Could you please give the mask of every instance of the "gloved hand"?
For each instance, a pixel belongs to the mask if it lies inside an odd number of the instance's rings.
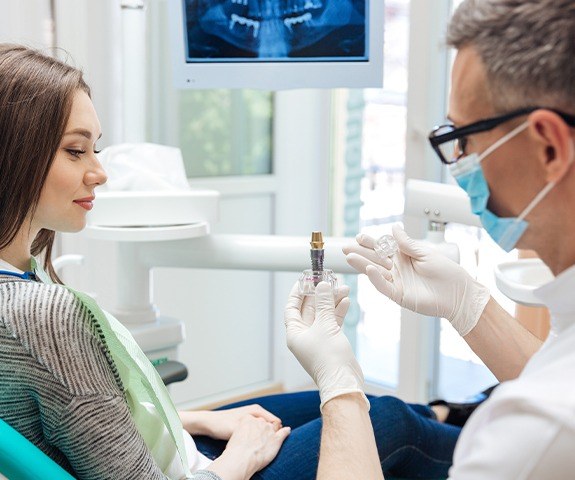
[[[320,410],[331,398],[350,393],[361,393],[369,407],[369,403],[363,391],[364,379],[363,374],[350,345],[341,328],[344,316],[349,307],[348,288],[342,289],[334,297],[330,284],[321,281],[317,286],[315,296],[301,296],[297,282],[292,289],[285,310],[284,318],[286,327],[287,343],[289,348],[319,388],[321,401]]]
[[[403,307],[424,315],[446,318],[462,337],[475,327],[490,297],[488,289],[473,279],[461,266],[449,259],[424,242],[410,238],[400,226],[394,225],[392,229],[393,235],[398,244],[399,250],[391,259],[380,259],[373,249],[376,240],[366,235],[358,235],[356,239],[358,243],[344,247],[347,262],[360,273],[366,273],[373,285],[382,293]]]

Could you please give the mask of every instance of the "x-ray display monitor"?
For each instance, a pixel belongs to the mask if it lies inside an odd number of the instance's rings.
[[[170,0],[172,24],[172,46],[175,56],[175,79],[177,86],[185,88],[263,88],[267,89],[341,87],[380,87],[383,79],[383,0]]]

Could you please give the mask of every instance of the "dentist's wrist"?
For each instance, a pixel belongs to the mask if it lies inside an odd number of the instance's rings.
[[[349,390],[345,390],[341,389],[322,393],[324,392],[320,392],[320,400],[321,398],[320,410],[322,414],[326,412],[325,408],[332,400],[344,398],[350,396],[359,400],[369,412],[370,408],[370,403],[362,389]]]
[[[350,392],[350,393],[337,396],[327,401],[324,406],[322,412],[323,415],[329,415],[339,411],[343,408],[351,408],[359,410],[369,411],[370,407],[369,401],[363,392]]]
[[[491,296],[488,288],[473,279],[467,286],[468,292],[460,303],[458,311],[450,321],[452,325],[462,338],[466,335],[475,328]]]
[[[330,376],[328,381],[318,382],[320,398],[320,411],[323,411],[324,406],[332,399],[344,396],[351,395],[362,398],[369,411],[370,405],[364,392],[364,379],[360,368],[357,363],[355,367],[349,366],[341,366],[336,373]]]

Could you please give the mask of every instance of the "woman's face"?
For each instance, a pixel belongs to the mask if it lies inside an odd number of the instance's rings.
[[[101,127],[91,99],[85,92],[78,90],[74,96],[70,115],[61,142],[41,192],[39,202],[32,221],[32,229],[38,231],[43,228],[63,232],[77,232],[84,228],[86,221],[86,214],[92,207],[95,196],[95,187],[106,182],[107,177],[95,154],[96,142],[101,135]]]

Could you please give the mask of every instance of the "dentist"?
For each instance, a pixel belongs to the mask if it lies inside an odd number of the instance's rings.
[[[274,459],[291,430],[277,417],[256,404],[215,412],[177,412],[158,374],[129,333],[116,319],[102,311],[93,299],[62,284],[52,268],[50,254],[56,232],[77,232],[85,226],[87,211],[91,210],[95,188],[108,180],[96,156],[101,127],[90,97],[90,90],[79,70],[29,47],[0,43],[0,417],[77,479],[206,480],[248,480]],[[200,450],[191,435],[223,441],[222,451],[208,458]],[[282,473],[265,478],[292,478]],[[44,268],[36,257],[42,255]]]
[[[396,227],[392,230],[401,250],[389,261],[380,260],[373,250],[374,240],[362,234],[357,237],[358,244],[344,248],[348,261],[359,273],[365,273],[376,288],[401,306],[429,316],[445,317],[502,383],[469,420],[458,439],[449,479],[573,479],[575,430],[575,214],[575,3],[571,0],[464,0],[453,16],[447,34],[448,44],[456,48],[449,105],[449,123],[435,129],[428,137],[433,148],[471,200],[473,211],[480,217],[486,231],[506,252],[514,248],[533,249],[555,275],[555,279],[535,292],[552,314],[552,328],[548,340],[542,343],[502,309],[490,295],[488,290],[469,276],[465,270]],[[352,410],[339,402],[346,415],[341,415],[337,426],[325,421],[323,438],[329,446],[341,432],[352,430],[368,439],[371,435],[370,427],[348,420]],[[288,330],[288,340],[295,354],[305,360],[315,347],[318,355],[335,363],[336,349],[328,353],[317,346],[330,336],[318,336],[316,346],[304,345]],[[357,463],[358,450],[331,452],[327,447],[319,463],[327,465],[349,453]],[[379,478],[371,472],[373,450],[360,454],[364,469],[355,478]],[[342,357],[341,368],[350,363],[348,357]]]

